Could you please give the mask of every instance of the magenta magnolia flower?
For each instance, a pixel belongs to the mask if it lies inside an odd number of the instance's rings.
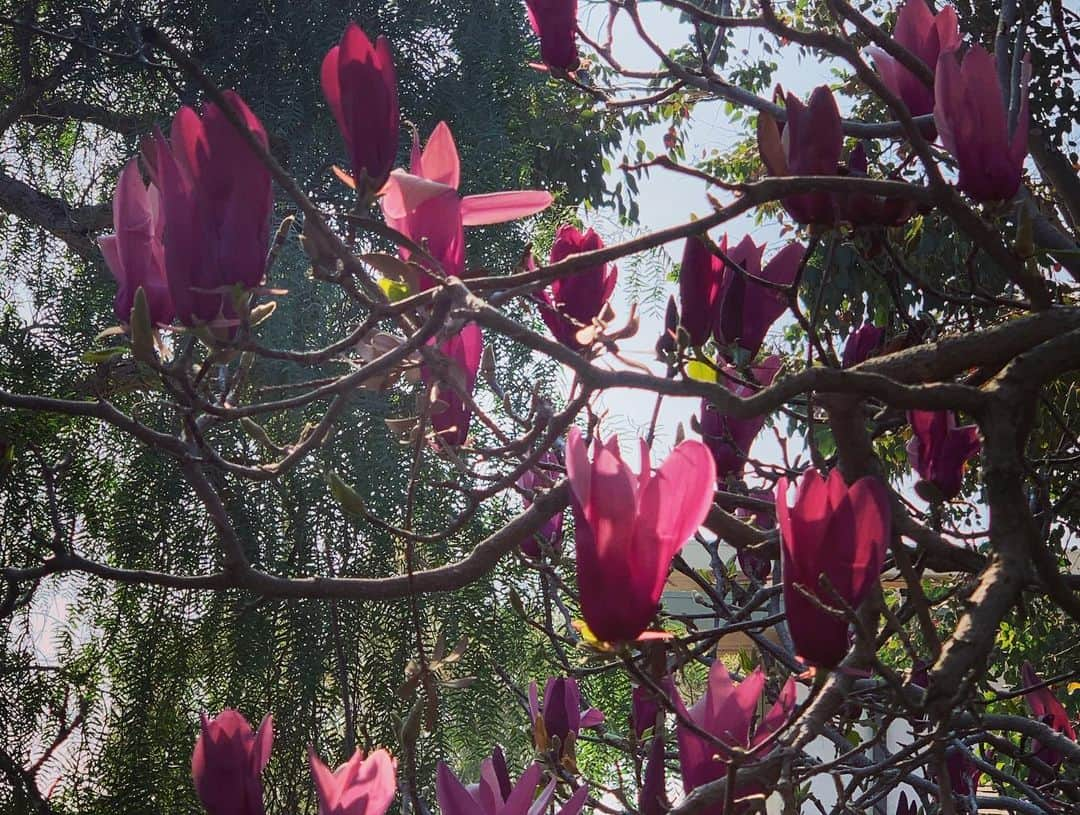
[[[901,197],[891,197],[861,193],[842,194],[838,193],[832,196],[838,219],[854,226],[897,226],[908,220],[915,212],[915,202]],[[860,140],[848,156],[847,166],[841,168],[841,173],[854,178],[869,178],[869,167],[865,144]]]
[[[781,292],[748,279],[744,272],[774,284],[788,286],[794,281],[806,250],[796,241],[786,245],[762,268],[763,246],[757,246],[748,235],[729,253],[729,257],[739,268],[725,266],[723,279],[718,297],[719,309],[713,331],[717,343],[722,346],[738,345],[747,351],[751,360],[757,355],[769,329],[787,308],[787,300]]]
[[[736,686],[721,660],[716,659],[710,669],[706,693],[688,710],[676,692],[675,700],[685,716],[699,728],[724,744],[744,750],[752,750],[760,746],[787,721],[795,705],[796,689],[794,678],[789,677],[772,707],[755,723],[766,681],[765,673],[759,667]],[[676,726],[679,760],[684,788],[687,793],[702,785],[726,776],[728,767],[724,749],[677,721]],[[759,785],[743,783],[737,787],[736,796],[744,796],[763,791]],[[725,811],[721,802],[703,810],[710,815],[734,815]]]
[[[390,174],[397,152],[399,137],[399,113],[395,70],[388,41],[380,35],[374,45],[356,22],[349,22],[338,46],[330,49],[321,65],[321,82],[323,91],[346,145],[352,164],[353,178],[362,196],[373,194],[381,188]]]
[[[426,245],[427,252],[439,262],[445,275],[463,276],[465,265],[464,226],[488,225],[533,215],[550,205],[553,196],[544,191],[511,191],[461,197],[458,192],[460,184],[460,162],[453,136],[445,122],[439,122],[422,151],[414,137],[410,171],[395,170],[391,173],[380,202],[387,224],[416,243]],[[425,274],[422,288],[430,288],[435,282]],[[410,251],[404,247],[399,250],[403,259],[409,259]]]
[[[550,68],[568,72],[576,70],[580,63],[576,46],[577,12],[577,0],[526,0],[527,15],[531,27],[540,39],[541,55],[544,63]]]
[[[541,551],[537,538],[541,539],[555,551],[560,551],[562,543],[564,513],[560,511],[551,518],[532,536],[521,542],[520,546],[523,554],[534,559],[540,558]],[[548,470],[539,471],[535,470],[529,470],[522,475],[516,483],[518,487],[531,493],[538,487],[547,483],[540,480],[544,477],[541,472],[554,482],[554,474]],[[559,465],[558,459],[549,451],[540,458],[541,463],[552,465]],[[532,505],[532,500],[526,496],[524,503],[526,510]]]
[[[638,741],[651,729],[656,727],[658,713],[661,709],[660,704],[651,688],[643,685],[634,685],[632,692],[630,722]],[[670,676],[666,676],[657,683],[670,700],[674,698],[675,688],[673,681]]]
[[[965,55],[961,65],[955,52],[942,53],[938,60],[935,81],[935,122],[943,145],[956,160],[958,167],[958,188],[979,202],[1010,200],[1020,187],[1023,165],[1026,157],[1029,121],[1028,88],[1030,65],[1025,58],[1021,81],[1021,100],[1015,127],[1010,134],[1008,114],[998,82],[994,59],[980,46],[974,46]]]
[[[332,773],[312,749],[309,754],[309,760],[319,802],[319,815],[383,815],[392,803],[396,792],[396,763],[384,749],[378,749],[365,759],[363,753],[357,750],[351,759]]]
[[[684,248],[679,275],[679,294],[681,310],[681,324],[688,334],[692,345],[700,347],[705,343],[712,332],[724,274],[724,262],[710,251],[702,239],[696,236],[687,238]],[[726,234],[721,239],[720,248],[725,254],[728,250]]]
[[[154,184],[160,189],[166,279],[177,318],[187,326],[235,316],[230,289],[237,286],[250,289],[260,285],[264,277],[272,199],[269,171],[217,106],[208,102],[200,114],[190,107],[182,107],[173,118],[169,144],[158,132],[150,146],[148,160]],[[268,141],[262,125],[236,92],[225,91],[226,100],[264,147]]]
[[[557,340],[571,349],[580,351],[592,343],[587,336],[595,318],[603,314],[617,282],[617,270],[614,265],[600,264],[588,267],[585,271],[554,280],[549,291],[537,293],[542,318]],[[558,230],[550,253],[550,263],[556,263],[571,255],[598,250],[604,247],[602,240],[590,227],[584,234],[572,225],[563,225]]]
[[[959,495],[966,462],[982,448],[976,425],[956,427],[955,415],[950,411],[914,411],[908,412],[908,419],[913,429],[913,437],[906,447],[910,464],[917,471],[924,485],[932,485],[934,493],[947,501]]]
[[[896,815],[918,815],[918,804],[917,800],[909,800],[905,792],[901,792],[899,798]],[[919,3],[923,0],[917,0]]]
[[[967,751],[951,746],[946,752],[946,765],[949,776],[951,789],[955,795],[966,798],[975,794],[982,776],[982,771],[969,756]]]
[[[893,39],[921,60],[931,71],[935,70],[940,54],[960,48],[961,40],[955,9],[949,4],[935,15],[923,0],[907,0],[898,14]],[[901,98],[913,116],[929,115],[934,109],[934,91],[922,83],[915,75],[882,49],[873,47],[867,49],[882,80],[892,93]]]
[[[447,376],[470,395],[473,391],[482,357],[482,331],[476,323],[469,323],[456,335],[448,339],[438,346],[438,350],[450,360],[450,369]],[[458,446],[464,444],[467,438],[472,413],[466,402],[451,385],[444,381],[437,385],[433,394],[434,399],[441,404],[435,405],[431,413],[430,422],[440,439],[447,445]],[[425,366],[421,366],[421,376],[426,385],[440,380],[439,373]]]
[[[746,548],[742,548],[737,551],[737,561],[744,574],[762,583],[770,576],[772,569],[772,563],[769,558],[758,555]],[[776,526],[775,518],[772,512],[764,509],[751,509],[740,507],[735,510],[736,517],[748,520],[759,530],[771,530]],[[750,490],[749,497],[768,500],[773,497],[768,490]]]
[[[538,749],[546,750],[552,738],[559,738],[559,755],[564,753],[569,739],[576,737],[582,728],[594,728],[604,722],[604,714],[592,706],[582,711],[580,691],[575,678],[548,678],[541,708],[536,681],[530,684],[529,695],[530,717],[533,723],[534,736]],[[540,738],[538,722],[542,722],[544,739]]]
[[[758,115],[758,144],[761,157],[770,175],[777,176],[837,175],[843,147],[843,136],[839,111],[831,90],[826,86],[820,86],[812,92],[808,104],[804,105],[793,93],[786,93],[786,108],[787,122],[782,133],[775,120],[767,114]],[[803,224],[831,225],[835,220],[833,200],[829,193],[813,192],[787,196],[782,201],[785,208],[794,219]]]
[[[831,668],[839,663],[848,650],[848,623],[842,612],[842,604],[857,608],[877,583],[891,532],[891,519],[887,488],[875,477],[863,477],[849,487],[837,468],[824,478],[814,469],[808,469],[798,484],[794,505],[789,507],[787,499],[788,478],[779,479],[776,495],[777,520],[781,529],[784,600],[788,626],[798,655],[812,665]],[[807,595],[817,598],[821,605],[813,603]],[[828,581],[828,587],[820,580],[824,576]]]
[[[1033,716],[1057,732],[1075,741],[1078,736],[1063,705],[1048,687],[1034,687],[1043,684],[1030,662],[1025,661],[1021,671],[1024,688],[1035,688],[1025,693],[1025,701]],[[1061,763],[1064,757],[1060,751],[1042,744],[1035,740],[1032,745],[1032,753],[1048,765],[1056,769]]]
[[[702,399],[699,427],[702,437],[712,456],[718,479],[726,480],[730,477],[741,478],[752,443],[764,424],[765,416],[758,416],[742,419],[721,415],[707,399]],[[760,388],[737,382],[742,378],[732,366],[725,365],[720,372],[720,380],[735,395],[744,398],[756,392]],[[754,378],[763,386],[770,385],[780,368],[780,357],[772,355],[753,368]]]
[[[272,716],[268,714],[254,734],[245,718],[236,710],[224,709],[213,720],[201,715],[201,730],[192,755],[192,775],[197,795],[209,815],[264,815],[263,793],[261,774],[269,759],[273,740]]]
[[[652,738],[646,765],[643,782],[639,794],[639,812],[643,815],[665,815],[671,808],[667,805],[666,792],[665,767],[665,741],[661,733]]]
[[[160,192],[154,184],[144,185],[139,171],[137,159],[131,159],[121,172],[113,200],[113,216],[114,234],[101,236],[98,242],[107,265],[119,286],[114,302],[114,309],[117,319],[125,324],[129,322],[136,290],[141,287],[145,291],[152,324],[166,325],[172,322],[174,314],[165,269]]]
[[[573,494],[578,577],[584,620],[597,639],[610,642],[634,640],[646,629],[656,613],[672,559],[702,523],[712,503],[716,469],[706,446],[694,440],[678,444],[655,474],[651,470],[648,446],[640,442],[642,470],[636,476],[623,461],[615,435],[604,444],[596,443],[591,463],[581,431],[574,427],[567,437],[567,470]]]
[[[548,807],[556,786],[556,779],[552,779],[537,796],[536,790],[542,776],[542,767],[534,762],[512,786],[501,751],[497,747],[492,757],[482,761],[479,785],[468,787],[464,786],[444,762],[439,762],[436,781],[437,798],[442,815],[541,815]],[[588,795],[588,786],[581,785],[556,815],[578,815],[583,807]]]
[[[875,355],[884,340],[885,330],[877,327],[872,323],[868,321],[850,335],[844,347],[842,357],[842,368],[849,368],[861,363]]]

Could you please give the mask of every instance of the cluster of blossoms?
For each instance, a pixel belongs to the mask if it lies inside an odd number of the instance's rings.
[[[119,285],[115,308],[119,321],[211,328],[220,337],[245,321],[247,299],[264,285],[272,199],[270,174],[251,145],[268,143],[263,126],[236,93],[225,93],[228,112],[213,104],[177,112],[168,137],[157,131],[141,151],[147,184],[135,159],[124,166],[114,198],[114,234],[101,239],[101,250]],[[682,440],[655,470],[647,443],[641,441],[638,473],[624,461],[617,436],[592,440],[575,427],[566,435],[565,470],[570,485],[580,607],[588,640],[610,650],[666,634],[653,630],[674,558],[708,518],[717,486],[739,486],[765,417],[736,418],[703,399],[697,427],[702,440]],[[395,168],[400,144],[397,84],[390,46],[351,23],[322,64],[321,85],[350,157],[351,172],[336,172],[366,206],[377,201],[387,226],[400,236],[399,258],[413,269],[412,294],[467,275],[465,227],[502,223],[538,214],[553,202],[549,192],[530,189],[463,196],[460,161],[451,129],[439,122],[423,146],[414,135],[407,169]],[[744,513],[760,529],[779,526],[784,606],[795,651],[808,667],[837,669],[851,649],[853,615],[876,588],[893,536],[891,491],[876,475],[846,482],[838,467],[827,474],[811,467],[794,483],[785,476],[775,485],[774,512]],[[1011,129],[991,56],[975,45],[964,55],[953,9],[933,15],[922,0],[909,0],[900,13],[894,40],[924,62],[936,77],[932,89],[883,49],[872,52],[882,82],[913,117],[932,113],[937,135],[958,166],[958,188],[978,202],[1007,201],[1019,188],[1029,126],[1025,89]],[[704,234],[686,240],[680,272],[678,333],[732,395],[745,398],[770,387],[782,371],[780,356],[761,353],[768,333],[792,303],[808,250],[793,241],[770,257],[748,236],[714,243]],[[677,714],[678,759],[686,792],[727,775],[734,755],[765,755],[795,708],[795,680],[790,677],[766,705],[767,676],[758,668],[737,684],[717,659],[700,700],[686,707],[670,675],[655,680]],[[831,89],[819,87],[806,103],[787,93],[783,123],[765,113],[759,117],[758,144],[763,165],[772,176],[868,176],[868,146],[859,142],[846,156],[840,111]],[[270,757],[272,734],[269,716],[255,734],[239,714],[228,710],[203,725],[191,764],[197,792],[210,815],[262,813],[261,773]],[[609,321],[618,270],[599,260],[556,279],[532,298],[553,338],[573,352],[590,356]],[[480,325],[468,322],[451,336],[428,341],[447,364],[421,364],[419,374],[431,394],[430,422],[442,445],[461,448],[468,440],[474,390],[484,351]],[[952,411],[913,411],[907,415],[913,436],[906,450],[922,495],[934,503],[958,497],[967,462],[981,447],[976,426],[959,427]],[[436,781],[440,807],[448,815],[540,813],[553,798],[556,777],[540,790],[544,768],[533,763],[514,784],[498,749],[483,765],[479,787],[468,788],[443,764]],[[366,758],[359,753],[332,773],[312,751],[310,762],[323,815],[383,815],[396,791],[394,760],[380,749]],[[605,721],[600,711],[582,708],[579,687],[570,677],[549,680],[541,704],[535,684],[529,697],[536,750],[575,773],[574,743],[580,731]],[[799,191],[781,199],[792,219],[814,228],[895,226],[915,214],[909,199]],[[547,69],[564,74],[577,70],[576,3],[528,1],[528,11]],[[662,812],[665,765],[655,688],[634,693],[636,737],[654,734],[642,797],[643,812]],[[605,248],[595,231],[560,225],[550,251],[549,264]],[[857,369],[883,347],[884,331],[869,322],[851,334],[843,350],[842,367]],[[1041,687],[1026,693],[1033,714],[1072,739],[1076,736],[1054,694]],[[562,466],[551,452],[516,483],[528,503],[553,482]],[[563,518],[558,512],[521,549],[537,561],[562,546]],[[961,752],[949,764],[954,790],[974,789],[979,777]],[[743,569],[759,582],[770,577],[770,563],[739,553]],[[570,795],[560,815],[578,815],[589,792],[583,784]],[[1040,744],[1034,751],[1050,767],[1061,764],[1061,754]],[[735,792],[740,798],[762,791],[747,781]],[[1027,669],[1027,686],[1039,684]]]

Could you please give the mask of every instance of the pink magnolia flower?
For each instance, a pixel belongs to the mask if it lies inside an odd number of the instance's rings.
[[[357,750],[352,757],[332,773],[312,749],[309,753],[309,762],[319,802],[319,815],[383,815],[391,804],[396,793],[396,763],[384,749],[378,749],[365,759],[363,753]]]
[[[861,193],[837,193],[832,196],[838,220],[844,221],[856,227],[889,226],[897,226],[908,220],[916,210],[915,202],[901,197],[891,197]],[[869,178],[869,167],[865,142],[859,141],[849,155],[846,166],[841,167],[841,174],[854,178]]]
[[[436,795],[442,815],[541,815],[548,807],[556,786],[556,779],[552,779],[537,796],[536,791],[542,776],[542,767],[534,762],[515,784],[511,784],[501,751],[497,747],[492,757],[482,761],[479,785],[465,787],[444,762],[439,762],[436,781]],[[556,815],[579,815],[588,795],[588,786],[581,785]]]
[[[530,717],[533,724],[534,736],[538,736],[537,724],[542,721],[545,740],[536,739],[538,748],[546,751],[550,739],[558,737],[560,757],[565,752],[569,738],[575,738],[582,728],[595,728],[604,722],[604,714],[593,706],[581,710],[581,697],[577,681],[573,678],[553,677],[546,682],[542,708],[540,704],[537,682],[531,682],[529,690]]]
[[[464,227],[500,223],[535,214],[549,206],[553,199],[546,191],[511,191],[461,197],[458,192],[460,184],[460,162],[453,136],[445,122],[439,122],[422,151],[414,137],[410,172],[396,169],[391,173],[380,202],[386,223],[418,244],[426,244],[427,252],[440,264],[445,275],[462,277],[465,269]],[[436,281],[424,274],[422,288],[430,288]],[[403,260],[410,257],[410,251],[404,247],[399,250]]]
[[[661,733],[652,738],[647,761],[643,781],[639,794],[639,812],[643,815],[665,815],[671,808],[667,805],[665,771],[665,740]]]
[[[272,716],[268,714],[254,734],[245,718],[236,710],[224,709],[212,720],[201,714],[201,730],[192,755],[192,775],[197,795],[209,815],[264,815],[263,793],[261,774],[269,759],[273,740]]]
[[[706,693],[688,710],[676,692],[675,700],[687,719],[725,745],[747,751],[762,747],[769,737],[786,723],[795,705],[797,688],[793,677],[788,678],[776,701],[762,717],[755,723],[766,681],[765,673],[759,667],[736,686],[721,660],[716,659],[710,669]],[[699,735],[677,720],[676,726],[679,760],[684,788],[687,793],[702,785],[726,776],[728,767],[725,750],[714,742]],[[736,796],[744,796],[764,791],[759,785],[743,783],[736,790]],[[703,810],[710,815],[734,815],[724,812],[724,803],[720,803]]]
[[[1057,732],[1075,741],[1078,736],[1063,705],[1047,686],[1037,687],[1042,681],[1030,663],[1025,661],[1021,670],[1024,688],[1033,688],[1025,693],[1024,698],[1033,716]],[[1064,757],[1059,750],[1042,744],[1035,739],[1032,744],[1032,753],[1051,767],[1056,768],[1060,765]]]
[[[760,155],[770,175],[775,176],[837,175],[843,147],[843,137],[839,110],[832,92],[827,86],[819,86],[811,94],[808,104],[803,104],[793,93],[786,93],[786,108],[787,122],[782,131],[774,118],[764,113],[758,116],[758,143]],[[791,194],[781,201],[791,217],[803,224],[831,225],[836,219],[832,195],[821,192]]]
[[[720,297],[725,267],[723,261],[709,250],[703,240],[695,235],[686,239],[679,274],[679,294],[681,310],[681,324],[688,334],[692,345],[700,347],[706,342],[713,330],[713,326]],[[727,254],[727,235],[721,237],[720,249]]]
[[[656,613],[672,559],[703,522],[711,505],[716,475],[712,457],[701,442],[685,441],[675,448],[654,475],[647,445],[641,440],[641,474],[634,474],[622,459],[616,436],[595,447],[591,463],[581,431],[574,427],[567,437],[567,470],[573,495],[578,575],[582,612],[589,629],[601,640],[611,642],[634,640],[645,630]]]
[[[774,284],[788,286],[794,281],[806,250],[797,242],[788,243],[762,268],[763,246],[757,246],[747,235],[728,255],[737,268],[725,264],[724,275],[718,296],[719,310],[714,323],[714,337],[721,346],[738,345],[748,352],[750,360],[756,356],[771,326],[787,308],[787,300],[781,292],[748,279],[744,272]]]
[[[599,264],[588,268],[583,272],[557,279],[551,284],[550,291],[538,292],[536,296],[540,303],[541,317],[557,340],[573,350],[580,351],[592,343],[582,341],[596,318],[603,314],[617,282],[617,268],[613,265]],[[603,240],[590,228],[583,234],[573,225],[563,225],[558,230],[550,253],[550,263],[556,263],[570,256],[603,248]]]
[[[910,464],[919,474],[923,482],[922,492],[929,493],[931,498],[939,497],[949,501],[959,494],[966,462],[982,448],[976,425],[956,427],[955,415],[950,411],[908,411],[908,418],[913,430],[913,436],[906,448]]]
[[[330,49],[321,65],[321,82],[324,95],[337,123],[350,156],[354,181],[364,196],[377,192],[387,180],[396,157],[399,138],[399,112],[394,64],[388,41],[380,35],[374,45],[356,22],[349,22],[339,44]]]
[[[577,0],[526,0],[527,15],[531,28],[540,39],[541,55],[544,63],[550,68],[568,72],[576,70],[580,63],[576,45],[577,15]]]
[[[982,775],[982,771],[976,763],[972,761],[967,751],[951,746],[946,752],[946,766],[949,776],[951,789],[955,795],[965,798],[976,794]]]
[[[931,71],[935,70],[940,54],[960,48],[961,40],[955,9],[949,4],[935,15],[923,0],[907,0],[898,14],[893,35],[894,40],[922,61]],[[929,115],[934,109],[934,91],[883,49],[872,47],[867,49],[882,80],[892,93],[901,98],[913,116]]]
[[[884,329],[878,328],[868,321],[851,334],[845,344],[842,356],[842,367],[846,369],[861,363],[875,355],[876,351],[881,347],[885,333]]]
[[[746,548],[742,548],[737,551],[737,561],[744,574],[762,583],[770,576],[772,569],[772,563],[769,558],[758,555]],[[773,512],[763,509],[752,509],[740,507],[735,510],[736,517],[748,520],[759,530],[772,530],[776,524]],[[768,501],[772,496],[768,490],[749,490],[749,497]]]
[[[469,323],[456,335],[448,339],[438,346],[438,350],[449,359],[450,365],[448,375],[460,387],[469,394],[473,392],[482,357],[482,331],[476,323]],[[431,413],[430,422],[442,441],[451,446],[460,446],[466,442],[472,413],[466,402],[450,384],[444,383],[436,385],[433,396],[440,404]],[[424,383],[429,385],[440,380],[439,373],[425,365],[421,367],[421,376]]]
[[[187,326],[235,316],[230,290],[234,286],[251,289],[262,284],[269,241],[269,218],[272,207],[270,172],[216,105],[207,103],[200,114],[190,107],[182,107],[173,118],[169,142],[158,132],[149,146],[148,162],[153,182],[160,191],[166,278],[177,318]],[[265,146],[268,139],[261,123],[235,92],[225,91],[226,100],[256,138]]]
[[[980,46],[973,46],[959,63],[956,52],[942,53],[938,60],[935,81],[935,121],[943,145],[956,160],[958,167],[958,188],[979,202],[1010,200],[1020,187],[1023,165],[1026,157],[1029,122],[1028,91],[1030,64],[1025,58],[1021,81],[1021,100],[1015,127],[1010,131],[1008,114],[998,82],[994,59]]]
[[[101,236],[98,243],[108,267],[119,286],[114,302],[116,318],[125,324],[129,321],[136,291],[142,286],[146,295],[151,322],[158,325],[168,325],[174,317],[165,269],[160,191],[152,184],[144,185],[139,171],[137,159],[131,159],[121,172],[113,200],[113,218],[114,234]]]
[[[637,739],[640,740],[651,729],[656,727],[660,705],[652,688],[642,685],[634,685],[632,692],[630,722]],[[666,693],[668,699],[674,699],[675,687],[670,676],[666,676],[656,684]]]
[[[764,425],[765,415],[741,419],[723,415],[706,399],[702,399],[699,427],[704,442],[712,455],[718,478],[726,481],[728,477],[741,478],[752,443]],[[735,395],[744,398],[756,392],[760,388],[738,382],[742,378],[733,366],[724,365],[720,373],[721,382]],[[780,368],[780,358],[774,354],[752,369],[755,380],[763,386],[770,385]]]
[[[781,532],[784,600],[788,626],[799,656],[812,665],[831,668],[840,662],[848,650],[848,623],[842,612],[843,604],[857,608],[877,583],[891,532],[891,518],[888,493],[884,484],[874,476],[861,478],[849,487],[837,468],[825,479],[814,469],[809,469],[799,481],[793,507],[787,504],[788,478],[779,479],[776,494],[777,519]]]
[[[541,557],[541,550],[537,538],[542,540],[555,551],[560,551],[562,543],[564,513],[560,511],[551,518],[532,536],[521,542],[520,546],[523,554],[530,558],[537,559]],[[544,476],[536,470],[529,470],[522,475],[516,483],[518,487],[531,493],[539,486],[546,483],[541,481]],[[540,460],[543,464],[554,465],[559,465],[558,459],[549,451]],[[524,503],[526,510],[531,506],[532,500],[526,496]],[[548,470],[542,472],[549,477],[553,483],[554,479]]]

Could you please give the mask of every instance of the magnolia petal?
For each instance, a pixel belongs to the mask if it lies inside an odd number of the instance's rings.
[[[566,447],[566,466],[568,479],[573,493],[579,504],[583,507],[589,504],[591,493],[591,468],[584,438],[580,428],[574,427],[568,432]]]
[[[475,815],[478,808],[476,801],[461,782],[445,763],[440,761],[437,768],[436,787],[437,798],[442,815]]]
[[[411,174],[397,168],[391,174],[383,190],[384,194],[380,200],[383,211],[387,218],[398,220],[404,219],[426,202],[444,196],[457,196],[455,188],[435,180]]]
[[[430,180],[450,187],[456,190],[460,187],[460,160],[454,139],[450,129],[445,121],[440,121],[433,130],[422,152],[420,162],[423,176]]]
[[[532,190],[508,191],[466,196],[462,200],[461,209],[463,225],[472,226],[495,224],[530,216],[547,208],[553,201],[552,195],[546,191]]]

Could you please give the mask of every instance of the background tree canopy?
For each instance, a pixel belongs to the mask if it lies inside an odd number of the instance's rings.
[[[66,397],[93,396],[100,387],[134,414],[150,417],[160,410],[155,391],[121,392],[125,376],[107,359],[85,356],[96,334],[110,325],[114,287],[91,237],[109,222],[108,200],[118,169],[153,125],[164,127],[179,104],[197,104],[202,95],[186,78],[139,58],[138,28],[149,23],[177,38],[221,85],[239,91],[267,126],[273,152],[316,201],[329,208],[345,206],[349,193],[328,170],[348,159],[318,84],[318,65],[351,19],[393,41],[403,114],[424,140],[440,119],[452,124],[463,160],[463,193],[524,186],[559,189],[561,206],[603,200],[602,152],[619,139],[613,123],[596,117],[583,127],[566,92],[526,65],[527,29],[520,2],[229,2],[3,3],[0,58],[0,206],[10,214],[0,222],[0,380],[17,389]],[[62,779],[50,805],[56,811],[116,813],[193,811],[196,805],[189,778],[194,710],[230,705],[251,713],[273,709],[281,757],[273,763],[274,809],[305,812],[312,806],[305,747],[312,742],[328,757],[391,742],[414,703],[415,689],[401,688],[413,650],[407,602],[373,604],[263,601],[239,592],[210,596],[83,582],[46,582],[14,617],[0,663],[0,752],[7,765],[22,765],[78,716],[86,737],[69,743],[45,773]],[[26,476],[78,449],[56,490],[60,513],[74,521],[80,546],[111,565],[195,572],[203,565],[208,520],[191,501],[172,464],[150,449],[125,449],[115,435],[91,424],[0,412],[0,437],[7,452],[0,524],[0,561],[31,561],[49,524],[50,498]],[[361,533],[328,491],[323,473],[333,468],[366,497],[371,514],[398,521],[409,451],[383,419],[409,412],[410,405],[364,390],[319,455],[281,481],[226,498],[254,562],[283,574],[388,574],[401,569],[401,551],[389,534]],[[511,561],[467,591],[418,601],[429,648],[468,637],[469,647],[447,678],[477,677],[469,693],[443,692],[439,728],[424,751],[417,777],[430,780],[440,754],[474,763],[496,741],[523,752],[527,733],[491,713],[520,705],[490,666],[494,656],[518,685],[543,669],[538,640],[506,603],[506,587],[517,584],[529,602],[539,602],[533,585]],[[266,342],[277,347],[319,347],[357,319],[346,299],[308,279],[309,262],[292,240],[274,267],[272,286],[286,289]],[[496,346],[494,376],[518,404],[553,371],[507,343]],[[473,233],[469,256],[493,268],[511,268],[526,246],[520,227],[492,227]],[[496,529],[506,517],[497,509],[480,515],[431,556],[440,561]],[[449,513],[440,494],[416,496],[415,529],[433,531]],[[284,394],[296,371],[283,362],[247,384],[254,392]],[[38,811],[29,790],[0,782],[0,808],[16,812]],[[306,418],[301,415],[266,425],[270,438],[294,438]],[[56,653],[35,653],[42,615],[52,613],[47,628]],[[234,432],[232,452],[242,457],[259,442]],[[38,31],[61,32],[91,49],[39,35]],[[274,211],[279,220],[289,209],[282,200]]]
[[[446,759],[464,779],[500,743],[515,771],[540,754],[565,795],[584,776],[599,807],[634,809],[650,738],[664,761],[731,805],[737,779],[766,772],[790,809],[831,773],[839,811],[880,811],[901,782],[949,814],[968,807],[948,760],[980,761],[1001,800],[1077,805],[1080,746],[1046,742],[1065,726],[1024,712],[1021,665],[1029,660],[1075,711],[1080,410],[1075,409],[1080,327],[1080,182],[1076,182],[1080,16],[1059,1],[956,3],[964,43],[1017,54],[1002,86],[1020,88],[1021,51],[1032,52],[1031,131],[1019,192],[978,200],[956,180],[957,155],[887,105],[860,53],[896,29],[894,2],[662,0],[680,34],[649,39],[638,2],[580,3],[581,69],[536,71],[540,52],[519,0],[305,3],[270,0],[93,3],[0,1],[0,405],[0,450],[0,809],[41,815],[199,812],[190,766],[199,710],[238,709],[253,722],[273,712],[276,745],[264,782],[272,815],[317,811],[306,755],[310,744],[334,767],[359,748],[394,750],[404,810],[435,801],[436,762]],[[266,126],[269,152],[316,206],[276,185],[268,287],[277,309],[237,346],[173,325],[166,356],[139,357],[135,327],[114,331],[114,284],[95,241],[112,225],[111,199],[121,168],[181,105],[201,106],[217,88],[235,89]],[[571,623],[601,579],[582,560],[583,500],[562,478],[563,433],[574,423],[607,433],[619,422],[596,396],[628,389],[654,412],[645,435],[651,447],[664,399],[701,407],[676,433],[728,447],[737,464],[706,484],[699,556],[659,564],[688,602],[646,608],[673,636],[658,643],[612,636],[613,648]],[[408,166],[410,129],[423,144],[439,121],[449,121],[462,157],[462,195],[521,188],[550,190],[556,204],[529,221],[468,229],[469,276],[421,291],[393,291],[396,237],[334,174],[351,161],[319,85],[319,65],[351,19],[392,42],[404,132],[395,166]],[[844,664],[807,661],[789,618],[791,559],[773,522],[773,488],[812,469],[878,484],[879,558],[851,555],[836,574],[872,573],[838,629]],[[486,345],[469,444],[443,449],[414,432],[436,414],[418,377],[340,388],[331,408],[317,393],[365,367],[364,342],[389,325],[400,348],[433,315],[446,315],[439,340],[482,326]],[[685,709],[652,714],[652,735],[627,717],[658,684],[699,700],[724,658],[745,688],[760,683],[741,735],[764,735],[773,700],[791,720],[778,738],[701,785],[682,768]],[[513,540],[495,555],[495,566],[460,589],[413,589],[416,571],[455,569],[524,514],[518,472],[535,475],[538,461],[551,467],[527,524],[577,501],[564,548],[527,560]],[[690,219],[695,203],[673,202],[682,222],[573,259],[589,239],[564,226],[592,207],[634,231],[646,176],[671,171],[693,180],[705,216]],[[580,735],[576,754],[537,750],[527,724],[529,681],[573,673],[609,727]],[[561,337],[539,290],[604,276],[617,261],[622,295],[646,293],[644,350],[629,345],[639,322],[607,319],[609,292]],[[957,499],[927,498],[914,410],[963,421],[984,447],[977,466],[953,455]],[[797,103],[772,92],[785,60],[829,79],[802,139],[827,158],[808,188],[764,158],[792,158]],[[765,297],[751,259],[733,260],[744,214],[783,244],[807,250]],[[684,238],[735,305],[715,300],[704,340],[688,339],[695,270],[656,260]],[[587,12],[619,12],[656,67],[620,65]],[[669,536],[694,479],[724,456],[715,451],[680,471],[670,505],[646,508]],[[351,577],[409,583],[387,599],[330,598]],[[748,322],[781,301],[786,316],[767,344],[744,348]],[[705,110],[740,134],[721,150],[693,143]],[[820,195],[842,215],[820,221],[795,216],[794,195]],[[382,276],[388,300],[357,298],[359,258]],[[873,356],[851,364],[843,358],[859,326],[881,333]],[[609,609],[638,604],[631,567],[604,599]],[[774,460],[751,458],[749,445],[766,421],[777,431]],[[345,242],[322,262],[316,207]],[[235,588],[253,570],[284,587],[279,593]],[[889,755],[887,730],[905,725],[917,744]],[[280,474],[274,467],[328,427],[329,435]],[[662,322],[667,266],[683,286]],[[734,658],[717,644],[731,633],[754,645]],[[912,205],[893,220],[862,215],[896,201]],[[868,167],[856,170],[854,137],[867,134]],[[736,423],[758,420],[743,450],[735,450]],[[773,568],[764,579],[721,544]],[[707,805],[691,795],[672,815],[693,815]],[[836,762],[802,751],[824,738]],[[568,263],[547,254],[560,240],[573,245]],[[418,341],[397,374],[432,349]],[[667,812],[642,791],[642,815]],[[702,430],[709,409],[721,430]]]

